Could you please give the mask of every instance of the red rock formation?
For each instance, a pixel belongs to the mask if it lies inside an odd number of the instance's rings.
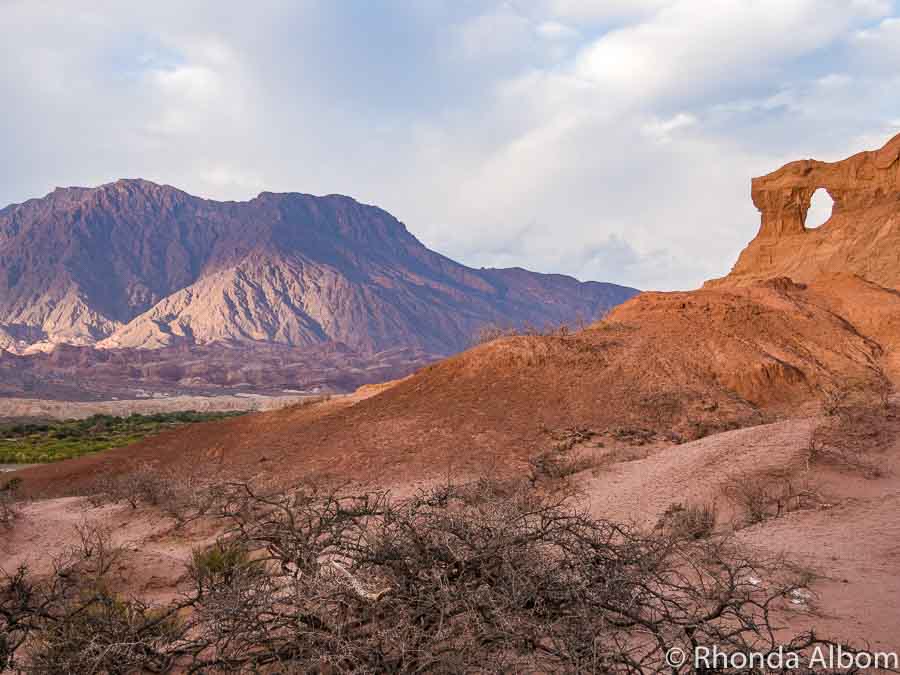
[[[742,253],[728,277],[706,283],[708,287],[727,285],[742,285],[767,278],[786,276],[800,282],[810,282],[823,275],[837,272],[854,274],[889,288],[900,288],[900,270],[896,253],[900,242],[900,134],[879,150],[862,152],[842,161],[829,163],[809,159],[792,162],[772,173],[752,180],[752,200],[761,213],[761,226],[757,236]],[[821,228],[807,229],[805,223],[812,196],[820,188],[825,189],[834,201],[832,216]]]
[[[900,134],[886,144],[881,150],[862,152],[840,162],[828,163],[810,159],[791,162],[773,173],[752,180],[752,200],[763,216],[759,237],[775,237],[806,232],[805,223],[812,196],[820,188],[825,188],[834,201],[834,215],[871,207],[886,201],[897,201],[900,197]]]

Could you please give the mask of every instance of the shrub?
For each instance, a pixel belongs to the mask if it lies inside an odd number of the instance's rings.
[[[568,450],[554,448],[536,454],[528,459],[529,469],[529,479],[532,484],[542,481],[553,481],[565,478],[587,470],[596,466],[596,460],[591,456],[575,456]]]
[[[121,557],[124,549],[114,543],[112,533],[110,529],[87,520],[83,520],[74,526],[78,543],[66,551],[64,559],[70,567],[77,567],[80,574],[86,574],[96,579],[100,579],[110,572],[111,568]]]
[[[726,487],[725,493],[743,515],[745,523],[750,525],[762,522],[771,518],[777,518],[789,512],[810,507],[819,501],[819,495],[814,491],[787,477],[774,475],[745,475],[734,478]]]
[[[849,379],[822,389],[822,409],[826,416],[832,416],[840,414],[843,410],[854,407],[883,408],[888,407],[893,388],[888,378],[883,373],[879,372],[873,378],[865,380],[861,379]]]
[[[487,324],[480,327],[476,332],[472,339],[473,346],[489,343],[502,338],[526,336],[561,337],[569,337],[573,331],[567,323],[563,323],[553,326],[547,326],[542,329],[527,323],[517,327],[504,327],[493,324]],[[584,321],[579,321],[576,326],[576,330],[582,330],[585,326]]]
[[[234,540],[221,540],[206,549],[194,549],[189,567],[189,573],[201,595],[205,590],[223,585],[230,585],[235,578],[244,570],[250,566],[250,558],[246,549]]]
[[[126,502],[134,509],[143,504],[157,506],[166,501],[172,496],[173,488],[167,482],[162,473],[147,463],[142,463],[119,475],[102,477],[97,483],[96,491],[114,502]]]
[[[157,507],[182,525],[207,513],[215,501],[215,485],[208,479],[201,479],[197,475],[171,471],[162,471],[148,463],[142,463],[114,476],[102,476],[96,480],[90,491],[88,497],[94,505],[99,505],[107,501],[115,503],[124,502],[136,510],[140,505]]]
[[[711,536],[715,528],[717,517],[717,510],[715,504],[691,504],[673,503],[664,512],[657,523],[655,529],[663,532],[677,539],[701,539]]]
[[[529,479],[532,484],[542,481],[552,481],[559,480],[592,468],[598,464],[594,455],[578,455],[572,451],[579,445],[586,443],[597,435],[594,431],[581,427],[574,427],[555,431],[544,429],[555,441],[551,447],[532,456],[528,459],[529,469]]]
[[[843,405],[835,409],[812,432],[807,450],[807,464],[825,464],[858,472],[868,478],[879,478],[884,471],[871,454],[888,448],[900,430],[900,422],[895,405],[878,401],[860,405]]]
[[[662,533],[649,534],[588,515],[559,495],[542,493],[525,483],[484,481],[460,485],[446,484],[397,501],[384,492],[351,493],[307,485],[283,493],[262,493],[245,483],[223,487],[221,510],[229,531],[215,546],[195,552],[190,567],[200,586],[180,601],[159,609],[116,596],[95,580],[61,572],[37,584],[22,570],[0,586],[0,634],[8,636],[6,660],[25,672],[108,673],[155,672],[593,672],[633,674],[668,672],[664,654],[674,646],[688,653],[694,645],[715,645],[727,652],[803,651],[822,641],[810,633],[778,642],[772,623],[779,602],[789,602],[807,583],[779,561],[754,561],[724,538],[684,539]]]
[[[8,528],[12,526],[13,522],[20,517],[21,511],[21,500],[19,496],[19,487],[22,481],[18,478],[9,479],[3,486],[0,486],[0,526]]]
[[[176,645],[185,638],[188,627],[179,618],[179,613],[187,604],[174,603],[161,608],[154,608],[138,600],[122,598],[109,590],[105,577],[108,567],[97,563],[98,551],[92,543],[85,548],[74,546],[61,562],[56,562],[52,573],[35,580],[24,565],[13,574],[0,573],[0,671],[46,674],[65,673],[75,675],[94,673],[122,674],[140,672],[170,672],[178,653]]]
[[[181,412],[146,415],[135,414],[125,417],[116,417],[108,415],[95,415],[82,420],[55,421],[51,423],[20,423],[0,425],[0,462],[20,463],[47,462],[67,459],[111,448],[127,446],[149,435],[177,426],[234,416],[238,412],[207,412],[181,411]]]
[[[215,656],[194,665],[199,668],[214,663],[221,669],[256,671],[276,662],[303,672],[322,669],[352,672],[507,672],[511,671],[655,673],[665,668],[664,653],[674,645],[688,650],[692,644],[722,644],[731,649],[774,649],[769,607],[777,598],[788,598],[798,587],[785,569],[751,562],[725,541],[650,536],[620,525],[590,518],[557,496],[544,496],[522,484],[484,482],[442,486],[395,503],[384,492],[349,495],[305,489],[279,495],[259,495],[247,486],[237,486],[225,513],[234,513],[232,534],[270,563],[255,577],[234,576],[229,589],[204,595],[197,608],[203,617],[199,638]],[[799,650],[817,640],[806,635],[791,643]],[[769,586],[755,583],[756,576],[773,580]]]
[[[29,651],[27,671],[38,673],[104,673],[124,675],[137,672],[170,672],[174,658],[168,648],[174,640],[182,636],[182,627],[175,613],[169,610],[153,608],[134,599],[123,599],[103,589],[85,596],[76,596],[61,605],[61,615],[55,620],[47,621],[37,633]]]

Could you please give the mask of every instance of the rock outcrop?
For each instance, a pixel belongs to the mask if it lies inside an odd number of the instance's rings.
[[[792,162],[768,175],[753,179],[751,193],[753,202],[761,214],[761,227],[756,237],[741,254],[731,273],[724,278],[707,282],[707,286],[742,285],[769,278],[786,276],[800,282],[810,282],[822,276],[835,273],[854,274],[885,287],[900,288],[900,146],[899,134],[879,150],[862,152],[842,161],[830,163],[810,159]],[[806,228],[806,219],[812,197],[818,189],[825,189],[834,201],[832,217],[818,229]]]
[[[805,222],[812,196],[819,188],[824,188],[834,200],[833,214],[838,215],[869,208],[885,202],[897,202],[900,198],[900,134],[886,144],[881,150],[862,152],[840,162],[828,163],[810,159],[792,162],[768,175],[753,179],[751,193],[753,203],[761,211],[762,221],[758,237],[765,238],[787,236],[806,232]]]

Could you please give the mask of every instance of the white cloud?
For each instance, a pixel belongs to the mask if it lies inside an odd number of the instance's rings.
[[[550,40],[565,40],[572,39],[578,36],[578,31],[571,27],[558,21],[549,20],[539,23],[535,29],[536,33],[541,37]]]
[[[843,88],[852,82],[852,79],[849,75],[840,73],[832,73],[816,80],[817,85],[824,88],[834,89],[835,88]]]
[[[210,186],[214,186],[216,190],[238,191],[245,194],[249,192],[262,192],[268,187],[264,178],[259,174],[247,171],[243,168],[218,164],[209,167],[200,171],[201,179]]]
[[[712,113],[735,114],[739,113],[766,112],[781,109],[789,109],[796,106],[796,93],[790,89],[784,89],[775,94],[756,99],[739,99],[713,105],[710,110]]]
[[[744,78],[765,76],[768,69],[782,61],[814,49],[823,48],[854,25],[860,12],[851,4],[838,0],[813,1],[809,0],[722,0],[710,3],[705,0],[680,0],[660,10],[645,22],[608,32],[583,51],[576,64],[578,74],[613,95],[642,100],[662,95],[685,97],[700,94],[723,85],[729,86]],[[872,9],[868,7],[864,13],[867,17]]]
[[[531,36],[529,20],[518,12],[510,5],[503,5],[495,11],[475,16],[464,23],[459,29],[459,37],[460,47],[465,56],[472,59],[499,54],[506,54],[520,50],[528,41]]]
[[[854,49],[853,59],[867,64],[870,68],[878,70],[895,70],[900,64],[900,18],[891,17],[883,20],[877,26],[857,31],[850,39],[851,44]]]
[[[604,22],[614,20],[631,19],[647,15],[665,6],[672,4],[673,0],[547,0],[546,5],[547,9],[552,15],[582,22]]]
[[[392,12],[375,12],[375,3],[291,3],[263,0],[252,7],[237,2],[198,0],[185,24],[182,4],[169,0],[138,6],[100,0],[89,11],[72,3],[45,1],[0,4],[0,18],[17,27],[0,44],[0,94],[6,102],[0,132],[7,161],[0,169],[0,203],[43,194],[55,185],[94,184],[124,176],[142,176],[215,198],[242,199],[263,191],[343,192],[392,211],[429,245],[473,265],[515,265],[655,288],[690,287],[726,271],[758,225],[758,215],[748,199],[749,179],[800,156],[834,159],[882,143],[898,129],[900,30],[893,3],[881,1],[793,0],[687,0],[442,3],[396,3]]]
[[[643,134],[661,142],[666,142],[670,141],[674,132],[696,125],[698,121],[696,117],[689,113],[681,112],[670,118],[666,119],[660,119],[656,118],[642,125],[641,129]]]

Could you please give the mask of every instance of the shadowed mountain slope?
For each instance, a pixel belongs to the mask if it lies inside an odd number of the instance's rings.
[[[104,348],[156,348],[175,344],[266,343],[305,347],[336,341],[366,354],[403,346],[444,355],[465,348],[479,327],[488,323],[511,325],[590,321],[636,293],[631,288],[516,270],[470,269],[426,248],[387,212],[345,197],[263,193],[248,202],[215,202],[143,180],[125,180],[95,188],[68,188],[0,211],[0,347],[22,351],[45,343],[95,344]]]

